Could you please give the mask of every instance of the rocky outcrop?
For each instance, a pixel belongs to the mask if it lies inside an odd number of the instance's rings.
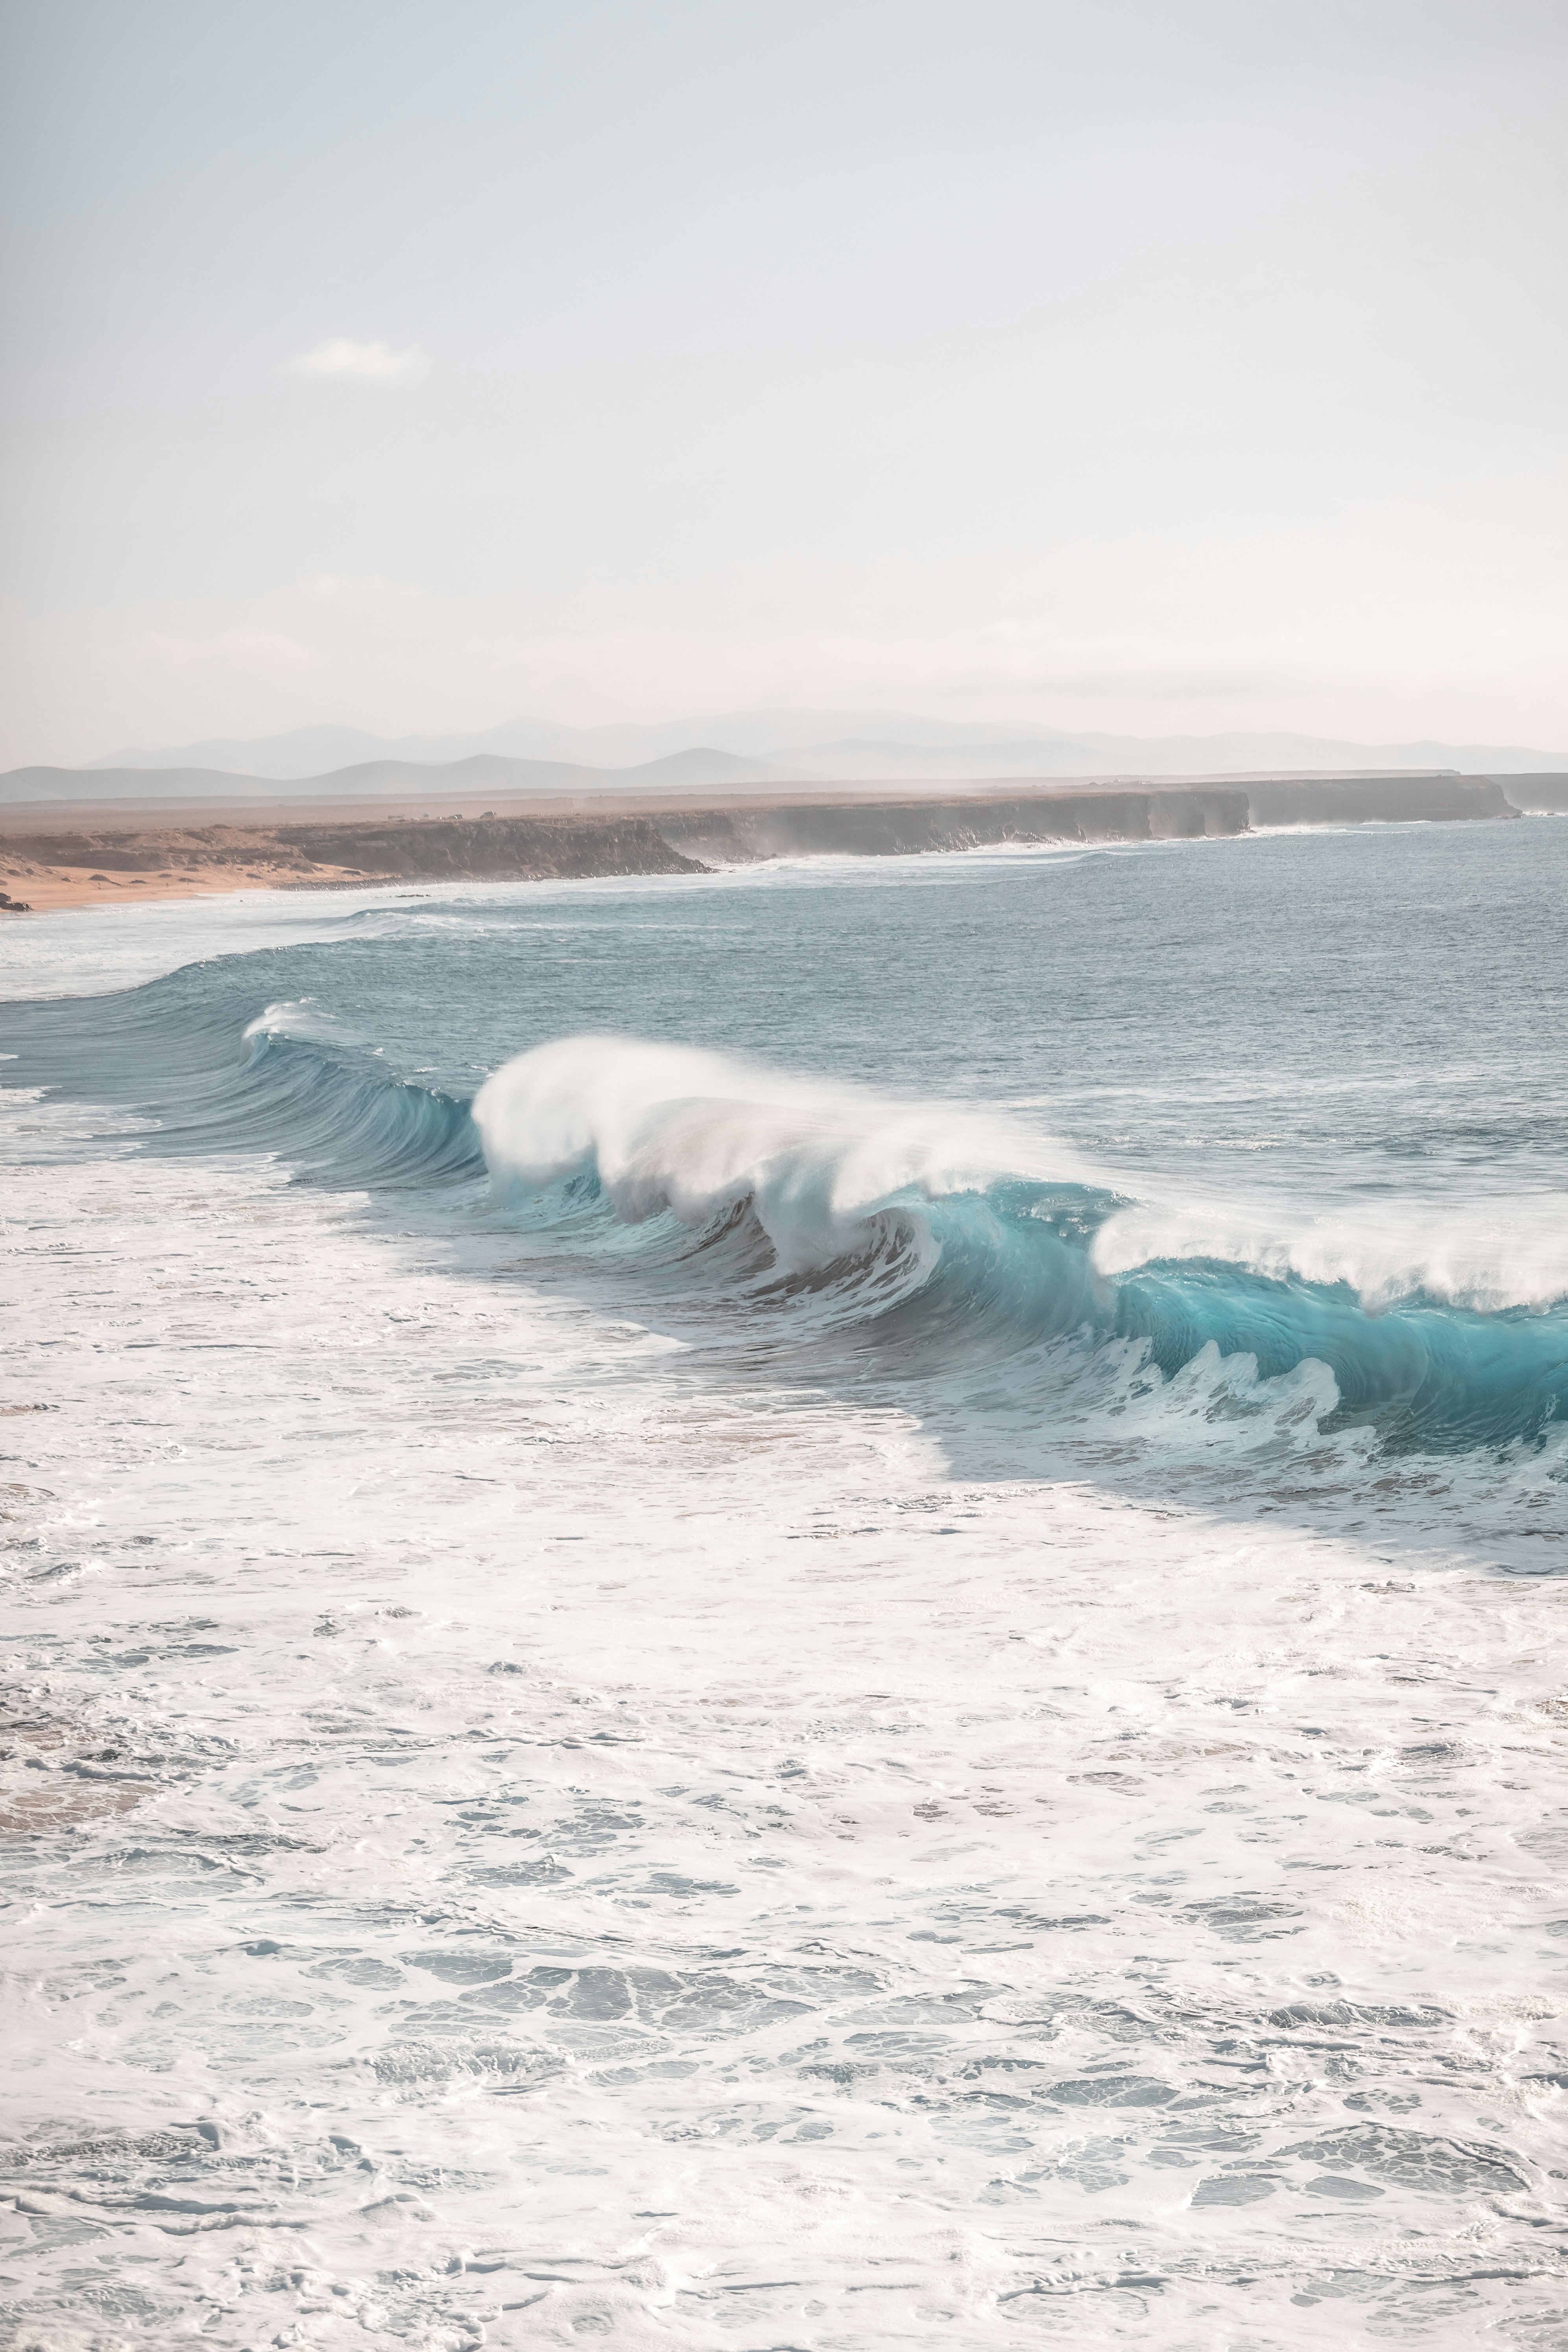
[[[318,887],[359,882],[570,878],[699,872],[710,865],[815,854],[890,856],[1016,843],[1129,841],[1241,833],[1247,828],[1244,792],[1205,787],[1155,791],[1032,793],[1002,799],[806,802],[632,814],[623,810],[568,814],[378,817],[40,832],[9,835],[4,845],[16,866],[163,880],[219,869],[277,887]]]
[[[7,835],[2,846],[14,861],[48,869],[93,869],[93,877],[174,876],[228,868],[248,878],[310,887],[324,882],[576,877],[700,871],[695,862],[670,845],[647,817],[540,817],[525,818],[376,820],[238,825],[167,826]]]
[[[1254,826],[1375,822],[1451,821],[1513,818],[1519,814],[1495,780],[1439,772],[1326,779],[1287,778],[1249,781],[1244,785]]]
[[[35,893],[59,904],[97,902],[98,890],[163,892],[245,887],[327,888],[372,883],[576,878],[695,873],[715,866],[820,855],[892,856],[1015,845],[1135,842],[1244,835],[1251,826],[1515,817],[1519,813],[1491,779],[1409,774],[1062,789],[1041,783],[941,796],[867,791],[852,797],[803,791],[780,798],[737,796],[704,806],[637,803],[552,814],[405,816],[359,814],[82,827],[0,833],[0,870],[6,881],[37,876]],[[27,911],[0,889],[0,912]]]
[[[701,871],[700,864],[668,842],[661,827],[647,816],[567,816],[458,818],[284,824],[269,829],[280,850],[313,866],[382,879],[584,878],[591,877]]]
[[[1540,814],[1568,814],[1568,772],[1546,772],[1507,775],[1500,786],[1513,808],[1522,813]]]
[[[1247,830],[1247,796],[1243,789],[1202,787],[1148,791],[1071,793],[1042,792],[995,800],[974,797],[738,806],[669,814],[657,820],[663,837],[680,851],[711,864],[810,855],[897,856],[1009,845],[1188,838],[1240,834]]]

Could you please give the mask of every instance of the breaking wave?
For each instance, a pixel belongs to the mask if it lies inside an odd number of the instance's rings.
[[[151,1117],[143,1145],[163,1152],[270,1152],[305,1181],[339,1189],[443,1194],[489,1184],[515,1221],[697,1347],[744,1348],[750,1370],[809,1381],[934,1375],[982,1365],[999,1369],[991,1393],[1046,1428],[1085,1377],[1144,1398],[1214,1366],[1215,1387],[1247,1412],[1269,1406],[1316,1432],[1361,1429],[1385,1449],[1455,1452],[1568,1436],[1568,1202],[1544,1197],[1498,1218],[1271,1228],[1227,1201],[1132,1202],[1069,1146],[1010,1118],[938,1103],[910,1104],[703,1050],[603,1034],[561,1038],[504,1063],[473,1095],[401,1075],[310,1000],[274,1003],[246,1025],[194,968],[104,1005],[89,1028],[61,1007],[39,1007],[8,1082],[42,1081]]]
[[[512,1198],[590,1197],[625,1226],[667,1220],[729,1253],[735,1276],[809,1300],[813,1320],[918,1370],[952,1356],[994,1359],[1058,1339],[1135,1351],[1139,1361],[1167,1380],[1205,1354],[1244,1360],[1255,1379],[1268,1382],[1318,1362],[1333,1377],[1323,1428],[1372,1427],[1388,1447],[1454,1450],[1536,1437],[1568,1412],[1568,1280],[1545,1302],[1539,1255],[1524,1277],[1535,1295],[1495,1304],[1500,1272],[1489,1264],[1490,1307],[1421,1286],[1393,1296],[1388,1267],[1371,1296],[1344,1277],[1304,1271],[1278,1240],[1258,1249],[1263,1263],[1205,1253],[1129,1256],[1129,1242],[1150,1214],[1095,1181],[1072,1151],[961,1110],[892,1105],[848,1088],[797,1080],[721,1055],[621,1038],[578,1036],[535,1049],[501,1067],[479,1089],[471,1109],[493,1180]]]

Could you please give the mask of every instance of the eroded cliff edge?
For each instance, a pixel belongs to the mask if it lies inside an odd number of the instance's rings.
[[[1248,829],[1246,791],[1207,788],[1121,793],[1033,793],[997,799],[824,802],[653,811],[399,817],[343,816],[264,823],[98,824],[23,831],[13,819],[0,836],[0,874],[28,885],[27,896],[58,905],[144,892],[150,896],[245,887],[321,887],[370,882],[581,878],[701,872],[711,866],[802,855],[899,856],[1014,843],[1130,841],[1237,834]]]
[[[1028,793],[1005,799],[911,797],[908,802],[736,806],[666,814],[658,821],[664,838],[682,853],[710,864],[807,855],[895,856],[1018,844],[1121,841],[1233,835],[1249,829],[1246,788],[1208,787],[1151,791]]]
[[[701,806],[678,802],[516,811],[374,814],[342,806],[312,816],[278,812],[144,811],[138,821],[107,810],[6,811],[0,818],[0,883],[17,898],[42,908],[258,887],[318,888],[374,883],[673,875],[777,857],[813,856],[894,856],[1013,845],[1132,842],[1233,836],[1258,826],[1378,822],[1511,819],[1519,814],[1493,780],[1428,775],[1269,780],[1142,786],[972,788],[953,794],[809,792],[776,796],[737,795]]]
[[[1393,822],[1437,822],[1517,818],[1521,812],[1496,780],[1440,773],[1335,778],[1279,778],[1250,782],[1245,786],[1254,826]]]

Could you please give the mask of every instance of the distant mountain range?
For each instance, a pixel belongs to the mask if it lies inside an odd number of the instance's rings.
[[[1017,726],[928,720],[900,712],[773,709],[711,715],[653,724],[574,729],[524,717],[479,733],[383,738],[352,728],[322,725],[251,740],[218,739],[175,747],[124,750],[89,763],[96,772],[181,770],[291,782],[331,777],[343,790],[343,772],[394,763],[444,770],[483,755],[570,772],[575,784],[590,781],[584,772],[614,772],[615,781],[695,788],[776,783],[1029,777],[1189,776],[1450,769],[1493,775],[1568,769],[1568,755],[1523,747],[1423,741],[1377,745],[1284,732],[1154,737],[1022,731]]]
[[[786,770],[700,748],[632,767],[612,770],[558,761],[520,759],[487,752],[451,761],[376,759],[302,778],[273,778],[207,766],[99,766],[87,770],[34,766],[0,774],[0,805],[137,802],[296,803],[305,805],[366,799],[446,801],[459,793],[477,807],[486,798],[523,795],[590,800],[608,789],[669,795],[761,789],[787,776]]]

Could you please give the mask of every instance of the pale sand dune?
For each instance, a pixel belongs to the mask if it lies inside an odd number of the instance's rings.
[[[0,852],[0,889],[30,912],[53,912],[100,904],[204,897],[247,888],[279,887],[276,871],[216,865],[139,877],[89,875],[75,866],[26,869]],[[14,911],[0,904],[0,915]]]

